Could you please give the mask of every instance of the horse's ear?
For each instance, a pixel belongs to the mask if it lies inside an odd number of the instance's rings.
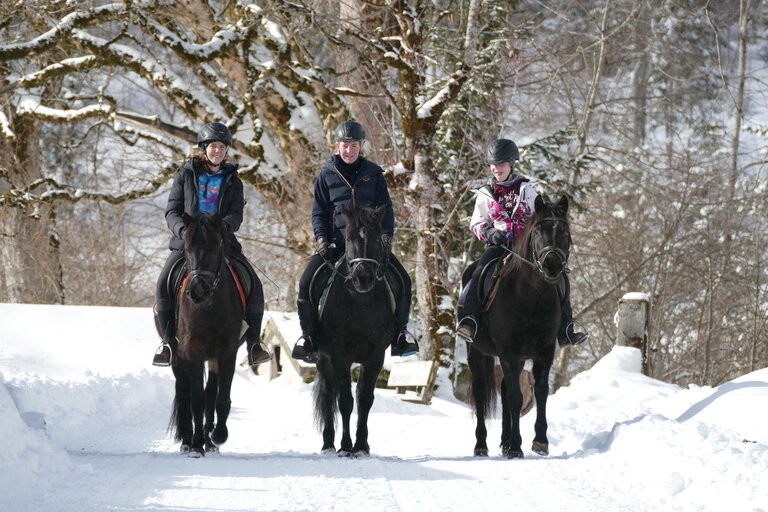
[[[545,204],[544,199],[541,195],[537,195],[535,199],[535,204],[534,202],[536,212],[539,212],[543,210]]]
[[[190,224],[194,221],[194,217],[190,216],[185,211],[182,215],[182,219],[185,226],[185,227],[189,227]]]
[[[568,199],[566,195],[562,195],[561,199],[560,200],[557,205],[559,209],[561,209],[564,215],[566,214],[568,209],[569,203]]]

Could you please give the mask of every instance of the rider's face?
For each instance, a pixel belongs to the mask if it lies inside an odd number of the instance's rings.
[[[208,159],[214,166],[218,166],[224,159],[226,155],[228,149],[226,145],[221,142],[215,141],[208,144],[205,151]]]
[[[508,161],[495,164],[490,164],[490,169],[494,175],[497,181],[506,181],[509,177],[511,173],[511,165]]]
[[[355,162],[358,158],[361,150],[361,143],[358,141],[354,141],[350,142],[338,142],[338,148],[339,154],[343,161],[347,164],[351,164]]]

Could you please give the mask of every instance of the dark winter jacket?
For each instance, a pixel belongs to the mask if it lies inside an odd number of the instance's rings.
[[[374,208],[386,205],[386,212],[383,222],[383,232],[392,236],[394,229],[394,213],[392,203],[382,168],[360,156],[356,171],[345,177],[340,170],[341,162],[339,155],[334,155],[321,170],[315,181],[312,215],[313,230],[316,238],[323,237],[336,242],[343,242],[344,236],[345,219],[341,210],[342,205]]]
[[[200,213],[198,206],[198,186],[200,176],[206,172],[203,164],[194,158],[189,160],[179,169],[174,180],[169,196],[165,214],[168,227],[173,232],[169,245],[170,250],[180,250],[184,248],[184,244],[181,238],[181,231],[184,226],[182,218],[183,212],[194,217]],[[241,246],[234,234],[242,224],[244,204],[243,184],[237,173],[237,164],[230,163],[223,168],[225,175],[220,188],[218,210],[230,233],[230,241],[235,252],[241,252]]]

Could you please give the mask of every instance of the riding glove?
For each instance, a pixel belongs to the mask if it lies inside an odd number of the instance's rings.
[[[500,246],[505,244],[508,240],[508,239],[505,233],[497,229],[492,229],[489,233],[487,238],[491,244]]]
[[[331,249],[330,245],[328,241],[325,237],[319,237],[317,240],[317,246],[316,253],[320,255],[322,258],[327,260],[330,256]]]

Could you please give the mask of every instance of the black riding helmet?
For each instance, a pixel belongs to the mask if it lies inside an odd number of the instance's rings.
[[[232,145],[232,135],[227,126],[219,122],[212,122],[204,125],[200,130],[197,136],[197,143],[199,148],[204,151],[210,142],[221,142],[228,147]]]
[[[334,133],[336,142],[344,142],[363,141],[366,135],[365,130],[361,124],[353,120],[349,120],[341,123],[336,129]]]
[[[515,161],[519,160],[519,151],[516,145],[512,140],[506,139],[496,139],[489,144],[486,155],[485,162],[488,164],[498,164],[504,162],[508,162],[514,166]]]

